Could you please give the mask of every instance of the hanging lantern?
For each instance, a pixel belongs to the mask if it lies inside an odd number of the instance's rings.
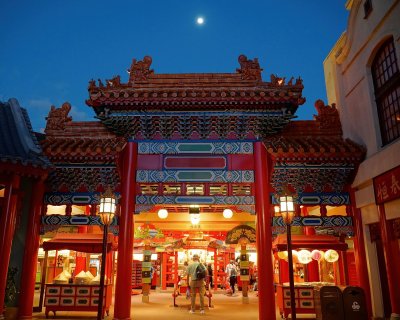
[[[313,250],[311,253],[311,258],[314,260],[319,261],[323,258],[324,252],[319,250]]]
[[[325,260],[332,263],[338,261],[339,257],[339,255],[337,251],[335,250],[329,249],[331,250],[327,250],[324,255]]]
[[[298,259],[300,263],[304,264],[308,264],[312,260],[311,256],[311,252],[308,250],[300,250],[298,253]]]
[[[297,263],[298,261],[298,251],[294,250],[292,250],[292,255],[293,263]],[[286,260],[288,260],[287,258]]]
[[[278,251],[278,252],[277,254],[280,259],[282,259],[286,260],[288,256],[288,252],[286,251]]]
[[[190,217],[192,225],[198,225],[200,222],[200,214],[191,214]]]

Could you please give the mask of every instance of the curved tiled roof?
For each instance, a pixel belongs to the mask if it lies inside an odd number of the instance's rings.
[[[363,159],[366,151],[364,147],[355,143],[349,139],[343,139],[341,125],[338,112],[335,105],[330,106],[326,106],[322,100],[318,100],[315,105],[319,115],[314,116],[315,120],[311,121],[307,120],[303,121],[293,121],[287,125],[283,131],[279,135],[275,135],[268,138],[264,142],[268,151],[277,161],[294,162],[301,161],[301,162],[313,160],[316,161],[342,161],[344,160],[356,163],[360,163]]]
[[[16,99],[11,99],[7,102],[0,102],[0,163],[17,164],[21,164],[25,166],[31,166],[46,169],[52,166],[50,162],[44,154],[32,129],[29,117],[25,109],[21,107]]]
[[[101,122],[63,122],[60,120],[57,127],[55,126],[51,127],[47,125],[45,130],[46,134],[46,138],[41,143],[44,152],[52,162],[98,162],[107,163],[114,162],[117,155],[123,148],[126,143],[125,139],[117,136],[107,130]]]
[[[357,162],[361,162],[365,155],[365,148],[348,139],[343,139],[342,134],[329,134],[321,132],[318,128],[318,123],[314,121],[292,121],[285,129],[282,134],[271,137],[264,141],[268,151],[278,161],[292,162],[308,160],[320,161],[321,159],[328,160],[344,160]],[[306,128],[308,130],[302,130]]]
[[[97,86],[94,80],[89,81],[89,98],[86,102],[95,109],[97,115],[101,117],[104,110],[96,107],[106,107],[113,111],[122,110],[140,110],[144,108],[148,110],[182,111],[186,110],[197,111],[204,111],[210,109],[214,111],[229,109],[239,109],[251,107],[255,109],[279,110],[283,106],[294,108],[304,103],[305,99],[302,95],[303,84],[300,78],[296,79],[292,78],[287,80],[272,74],[270,82],[263,81],[261,77],[261,69],[257,59],[248,59],[243,54],[239,58],[240,67],[233,73],[196,73],[174,74],[155,74],[150,67],[152,61],[151,57],[145,57],[141,62],[134,59],[131,67],[128,71],[130,77],[128,83],[121,83],[120,75],[105,81],[105,85],[99,78]]]

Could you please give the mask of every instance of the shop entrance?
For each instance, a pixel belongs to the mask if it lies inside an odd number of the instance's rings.
[[[244,225],[253,231],[255,226],[255,215],[233,208],[224,214],[225,206],[205,206],[199,205],[198,207],[182,206],[166,206],[161,209],[167,210],[168,217],[164,219],[161,211],[161,219],[159,213],[160,207],[156,206],[153,210],[135,215],[135,235],[132,276],[132,294],[141,293],[143,268],[148,269],[143,257],[146,250],[151,250],[151,288],[163,291],[179,290],[179,294],[184,293],[182,287],[187,287],[186,278],[187,280],[186,268],[191,262],[194,254],[199,255],[201,262],[208,266],[211,276],[206,278],[207,287],[214,292],[232,294],[226,274],[226,268],[230,261],[234,260],[238,268],[238,274],[236,288],[236,295],[242,288],[242,279],[246,280],[246,286],[251,284],[251,291],[256,280],[257,260],[255,241],[250,241],[244,237],[244,247],[239,243],[230,245],[227,240],[229,233],[236,227]],[[242,269],[251,270],[240,276],[240,262],[242,253],[247,255],[247,262],[242,264]]]

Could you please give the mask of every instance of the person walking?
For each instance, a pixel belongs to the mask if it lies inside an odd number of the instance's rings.
[[[209,283],[210,287],[209,289],[213,288],[213,272],[211,263],[209,263],[207,267],[207,270],[209,278]]]
[[[191,303],[191,308],[189,311],[191,314],[195,313],[196,288],[198,289],[200,298],[200,314],[205,314],[204,308],[204,304],[205,286],[204,278],[198,279],[197,272],[197,268],[201,263],[198,255],[194,254],[192,258],[193,262],[188,266],[187,273],[187,281],[190,285]],[[207,270],[205,266],[201,266],[205,269],[205,275],[206,277]]]
[[[235,286],[237,278],[237,268],[234,260],[231,260],[229,264],[227,265],[226,269],[226,273],[228,278],[232,293],[233,295],[235,292]]]

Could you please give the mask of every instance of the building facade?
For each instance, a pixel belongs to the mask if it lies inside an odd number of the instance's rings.
[[[356,205],[359,211],[364,244],[371,292],[372,310],[374,316],[379,319],[391,316],[396,319],[400,317],[400,275],[398,271],[400,267],[399,231],[400,219],[400,72],[400,19],[400,1],[353,0],[346,3],[347,8],[350,12],[347,30],[337,42],[324,62],[325,76],[329,103],[336,103],[339,107],[340,118],[342,123],[344,136],[366,147],[366,159],[361,163],[352,186]]]

